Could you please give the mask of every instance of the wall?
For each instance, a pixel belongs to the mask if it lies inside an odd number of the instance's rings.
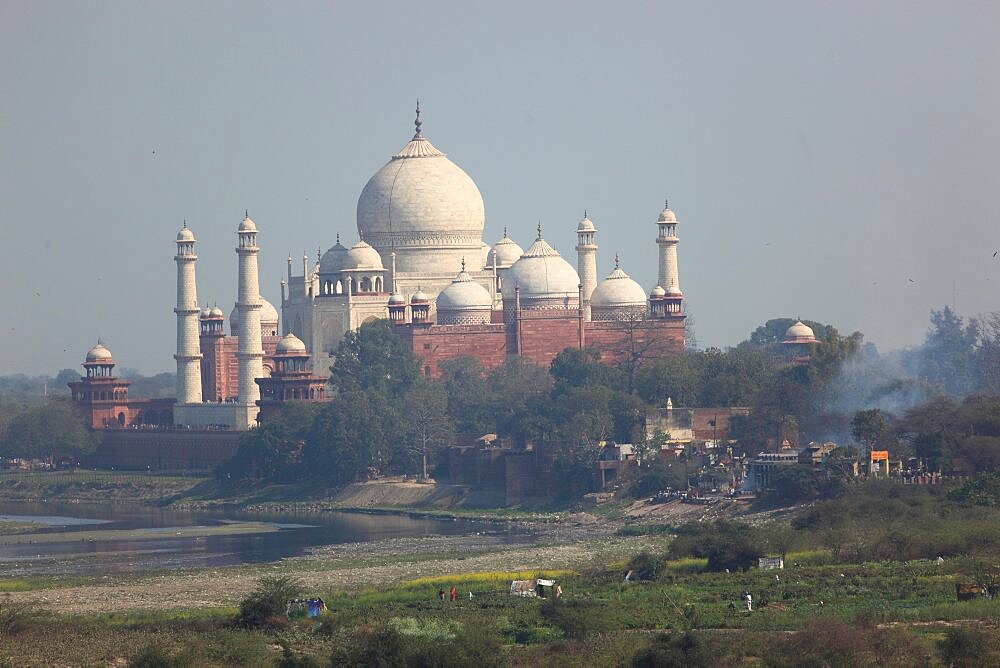
[[[101,432],[102,442],[87,464],[100,468],[112,468],[122,470],[209,470],[233,456],[237,452],[240,434],[236,432],[193,430],[158,430],[128,429],[124,430],[108,430]]]

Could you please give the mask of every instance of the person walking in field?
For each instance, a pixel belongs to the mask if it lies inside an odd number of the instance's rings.
[[[748,612],[752,612],[752,598],[751,593],[747,591],[744,596],[746,605]]]
[[[452,602],[456,602],[457,600],[457,588],[453,585],[450,590],[450,601]]]
[[[439,601],[444,601],[445,599],[445,592],[443,589],[439,589],[438,595]]]

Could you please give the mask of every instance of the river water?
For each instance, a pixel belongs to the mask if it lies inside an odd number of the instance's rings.
[[[0,574],[7,577],[30,575],[53,575],[130,572],[263,562],[301,555],[313,546],[374,541],[386,538],[476,534],[505,534],[506,527],[470,520],[451,520],[339,512],[290,513],[272,514],[228,510],[184,511],[136,506],[0,502],[0,521],[33,522],[32,535],[0,535]],[[243,522],[264,523],[269,532],[226,534],[226,524],[238,529]],[[214,535],[191,536],[177,535],[200,531]]]

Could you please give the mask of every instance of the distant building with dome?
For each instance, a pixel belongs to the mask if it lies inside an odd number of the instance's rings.
[[[247,213],[237,227],[237,298],[226,329],[223,310],[198,304],[194,232],[185,223],[176,236],[177,397],[168,404],[127,407],[127,382],[111,377],[110,353],[100,345],[91,350],[84,365],[88,376],[71,385],[78,409],[88,417],[93,428],[106,430],[107,461],[127,460],[137,465],[155,455],[183,469],[182,461],[210,463],[235,449],[237,440],[219,435],[249,430],[284,401],[327,401],[326,378],[343,335],[374,319],[388,319],[429,376],[439,376],[442,362],[462,356],[474,357],[485,368],[497,367],[513,355],[547,367],[564,348],[589,348],[607,362],[653,358],[683,352],[685,316],[677,260],[677,216],[666,204],[655,223],[659,259],[657,284],[647,292],[626,273],[616,255],[614,270],[598,282],[597,227],[586,212],[577,226],[576,267],[547,242],[539,223],[536,237],[525,251],[506,231],[492,247],[483,241],[486,220],[484,200],[474,181],[424,136],[418,105],[414,136],[365,184],[357,203],[357,242],[347,248],[339,235],[325,253],[303,257],[300,274],[291,256],[281,286],[280,312],[260,295],[257,260],[259,229]],[[218,444],[213,456],[188,453],[198,445],[197,433]],[[156,425],[176,430],[170,438],[156,436],[146,428]],[[142,427],[142,436],[108,433]],[[170,455],[157,454],[160,446],[176,450]]]
[[[648,294],[618,266],[605,280],[597,282],[597,227],[586,213],[577,226],[577,268],[570,264],[543,238],[541,224],[535,241],[525,251],[505,232],[492,247],[484,243],[485,205],[475,181],[424,136],[418,106],[415,135],[365,184],[357,204],[358,243],[348,250],[338,241],[312,263],[304,256],[301,273],[296,273],[289,257],[287,278],[282,281],[282,332],[299,334],[310,352],[313,369],[322,370],[333,364],[333,356],[343,335],[371,319],[388,318],[422,361],[425,374],[438,375],[440,362],[459,356],[470,355],[489,368],[500,364],[513,354],[546,366],[564,347],[591,347],[611,362],[642,347],[644,356],[675,354],[684,349],[684,317],[677,265],[676,215],[666,206],[658,219],[659,282]]]

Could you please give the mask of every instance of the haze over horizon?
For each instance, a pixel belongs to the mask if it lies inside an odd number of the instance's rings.
[[[0,332],[0,373],[52,373],[78,365],[98,337],[104,338],[119,364],[151,373],[174,369],[175,235],[185,219],[198,238],[198,299],[231,310],[236,292],[236,228],[246,208],[260,229],[261,292],[277,307],[289,252],[300,274],[303,250],[314,262],[317,248],[356,241],[355,207],[364,182],[413,135],[413,103],[420,97],[424,134],[474,179],[486,200],[486,243],[496,242],[505,228],[526,248],[541,220],[546,239],[575,265],[575,227],[586,208],[598,228],[599,279],[611,272],[616,251],[625,270],[649,290],[656,280],[656,219],[667,196],[678,217],[680,281],[701,347],[734,345],[769,318],[799,316],[863,334],[883,351],[921,343],[931,310],[953,302],[965,316],[1000,310],[1000,227],[996,222],[1000,47],[1000,5],[993,3],[721,3],[713,5],[575,3],[572,8],[521,3],[473,7],[460,3],[277,6],[256,2],[142,4],[103,2],[0,4],[0,218],[6,239],[0,271],[9,321]]]

